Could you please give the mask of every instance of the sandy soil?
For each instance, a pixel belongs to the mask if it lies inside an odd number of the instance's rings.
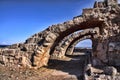
[[[21,69],[17,67],[11,68],[13,67],[6,68],[8,67],[0,66],[0,80],[83,80],[83,74],[84,62],[84,58],[81,56],[71,56],[71,57],[60,60],[50,60],[48,66],[44,67],[43,67],[39,69],[38,70],[21,68]]]

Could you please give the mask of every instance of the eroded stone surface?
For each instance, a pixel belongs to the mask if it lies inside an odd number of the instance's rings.
[[[56,56],[62,56],[65,54],[66,50],[69,46],[67,46],[73,42],[71,41],[76,41],[74,37],[79,35],[79,36],[83,36],[79,38],[89,35],[93,36],[94,37],[92,39],[93,45],[92,43],[93,53],[93,65],[104,65],[108,64],[115,65],[119,65],[120,59],[119,54],[120,48],[119,50],[120,34],[120,8],[117,2],[117,0],[105,0],[102,2],[95,2],[94,7],[95,8],[91,8],[83,9],[83,11],[82,15],[73,18],[73,19],[60,24],[57,24],[50,26],[45,30],[41,32],[35,34],[29,38],[23,43],[14,44],[6,48],[0,49],[0,63],[7,66],[18,65],[20,65],[26,67],[34,67],[38,68],[44,66],[45,64],[46,66],[51,54],[57,53],[60,54]],[[69,35],[79,30],[83,30],[80,35],[77,33],[76,35],[71,35],[71,37],[69,37]],[[97,27],[98,29],[95,37],[93,35],[94,31],[94,29],[92,29]],[[64,45],[63,45],[60,43],[64,43]],[[112,50],[110,46],[114,47],[112,48]],[[61,45],[59,47],[58,44],[59,44]],[[88,30],[86,33],[86,29]],[[62,39],[63,41],[63,42],[61,41]],[[66,36],[66,40],[65,38]]]
[[[64,43],[62,40],[58,45],[59,46],[55,46],[57,47],[53,50],[55,51],[53,52],[51,57],[53,58],[57,58],[55,57],[60,58],[64,57],[68,47],[69,47],[72,42],[73,44],[76,40],[80,39],[83,40],[88,38],[92,38],[90,37],[95,35],[96,34],[98,33],[96,32],[100,32],[95,29],[97,28],[94,29],[87,29],[83,31],[76,33],[71,34],[71,35],[64,39]],[[75,40],[75,41],[74,42],[74,40]]]

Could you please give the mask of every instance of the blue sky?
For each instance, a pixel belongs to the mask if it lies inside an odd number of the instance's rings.
[[[16,43],[23,42],[29,37],[32,35],[45,29],[49,26],[53,24],[61,23],[68,20],[72,19],[73,17],[81,14],[83,8],[86,8],[93,7],[94,1],[95,0],[0,0],[0,35],[0,44],[11,44]],[[88,42],[87,43],[88,45]]]

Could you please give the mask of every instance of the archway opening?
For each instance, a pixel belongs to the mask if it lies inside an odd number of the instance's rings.
[[[87,66],[88,64],[92,64],[92,40],[91,39],[88,39],[81,41],[75,44],[77,45],[75,46],[73,51],[73,55],[77,55],[81,56],[81,60],[82,58],[84,62],[84,66]]]
[[[92,43],[91,39],[88,39],[81,41],[78,43],[77,44],[75,47],[78,48],[91,48],[92,50]]]
[[[92,40],[91,39],[87,39],[76,43],[76,46],[74,47],[73,54],[77,54],[78,53],[82,55],[82,54],[85,55],[89,55],[90,54],[92,58]]]

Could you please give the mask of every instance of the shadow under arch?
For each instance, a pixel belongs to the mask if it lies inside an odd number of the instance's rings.
[[[64,61],[66,60],[51,59],[49,60],[47,68],[51,69],[55,69],[59,71],[59,70],[66,73],[69,73],[69,75],[75,75],[77,79],[74,80],[84,80],[84,71],[86,64],[86,58],[88,58],[84,55],[76,55],[78,56],[74,55],[70,55],[72,56],[66,56],[72,59],[68,61],[69,60]],[[91,39],[92,37],[90,34],[89,37],[84,38],[80,38],[80,36],[78,40],[83,41],[87,39]],[[66,78],[69,80],[71,80],[71,78]],[[87,59],[87,63],[89,60],[90,59]],[[76,41],[77,40],[73,41],[76,42]],[[88,36],[87,34],[86,36]]]

